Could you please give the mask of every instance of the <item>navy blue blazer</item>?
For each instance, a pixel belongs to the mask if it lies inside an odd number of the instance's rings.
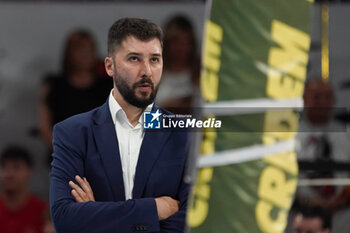
[[[53,132],[53,156],[52,169],[50,175],[50,206],[52,219],[57,233],[104,233],[153,232],[172,233],[184,231],[185,219],[189,186],[183,182],[183,176],[188,148],[188,134],[182,131],[166,130],[160,130],[146,131],[141,147],[134,180],[133,199],[125,201],[125,196],[120,157],[117,138],[124,135],[117,135],[107,102],[100,107],[89,112],[77,115],[55,125]],[[95,202],[77,203],[71,193],[71,187],[67,184],[70,180],[74,181],[75,174],[88,179],[94,193]],[[159,222],[154,197],[169,196],[180,201],[180,210],[165,220]],[[153,110],[165,111],[154,105]]]

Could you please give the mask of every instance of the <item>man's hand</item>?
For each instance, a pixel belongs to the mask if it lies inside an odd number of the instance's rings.
[[[73,189],[72,192],[71,192],[77,202],[82,202],[95,201],[91,187],[88,182],[86,178],[82,179],[81,177],[77,176],[75,178],[79,185],[75,184],[73,181],[69,181],[69,186]],[[179,206],[178,201],[170,197],[166,196],[162,196],[162,197],[155,198],[159,220],[163,220],[166,219],[175,213],[179,210]]]
[[[82,202],[95,201],[94,197],[93,192],[89,183],[86,178],[82,179],[81,177],[77,175],[75,178],[79,185],[75,184],[73,181],[69,181],[69,186],[73,189],[71,192],[77,202]]]
[[[166,219],[175,213],[179,210],[179,206],[178,201],[170,197],[166,196],[161,196],[163,197],[155,198],[158,214],[158,216],[159,220],[163,220]]]

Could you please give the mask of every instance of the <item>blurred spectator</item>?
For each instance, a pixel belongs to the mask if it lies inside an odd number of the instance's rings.
[[[0,233],[48,233],[54,231],[49,231],[51,223],[49,219],[48,207],[45,203],[32,194],[28,189],[28,184],[31,178],[33,165],[32,160],[28,152],[21,148],[16,146],[12,146],[5,149],[1,156],[0,165],[1,165],[0,178],[2,187],[0,199]],[[47,231],[43,231],[45,226]]]
[[[310,162],[350,162],[350,149],[349,136],[346,132],[346,126],[334,120],[334,108],[335,100],[333,88],[330,84],[320,79],[315,79],[307,83],[305,87],[304,100],[304,116],[302,116],[299,127],[299,132],[296,138],[298,143],[297,150],[298,160]],[[319,203],[327,204],[327,201],[337,193],[335,186],[318,186],[313,188],[309,187],[299,188],[297,194],[299,198],[305,199],[309,198],[310,200]],[[331,178],[343,175],[339,172],[326,171],[322,172],[306,172],[301,171],[300,177],[319,178]]]
[[[41,101],[39,113],[40,115],[40,132],[48,147],[51,149],[52,133],[52,129],[53,125],[73,115],[88,111],[102,104],[106,101],[112,86],[112,80],[102,77],[104,74],[101,68],[100,63],[97,58],[97,54],[95,42],[93,38],[87,31],[80,30],[72,33],[67,40],[63,56],[62,73],[58,75],[49,75],[44,81],[41,91]]]
[[[321,79],[316,79],[310,81],[306,83],[305,87],[304,98],[304,103],[306,114],[306,119],[309,124],[314,127],[321,127],[328,124],[330,122],[332,115],[332,111],[335,104],[335,97],[334,93],[333,88],[330,83],[326,82]]]
[[[178,107],[185,110],[192,107],[194,98],[198,91],[198,87],[200,66],[200,61],[196,49],[196,41],[192,25],[188,18],[181,16],[176,16],[171,18],[166,25],[164,32],[164,48],[163,53],[164,69],[159,89],[156,100],[157,104],[167,109],[176,113],[185,113],[178,110]]]
[[[329,200],[328,206],[332,212],[335,212],[345,207],[348,207],[350,203],[350,186],[345,186],[342,191],[333,197]]]
[[[296,214],[293,220],[293,233],[331,233],[331,223],[332,221],[330,213],[325,209],[321,207],[317,206],[308,206],[306,207],[305,207],[300,211]]]

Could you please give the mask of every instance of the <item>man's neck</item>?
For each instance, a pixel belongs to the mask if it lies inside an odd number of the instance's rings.
[[[127,103],[117,90],[115,87],[113,90],[113,96],[114,98],[118,103],[124,111],[131,125],[135,126],[139,123],[139,119],[141,115],[144,110],[144,108],[139,108]]]
[[[17,210],[19,209],[26,203],[29,196],[29,192],[28,191],[24,189],[25,190],[9,191],[4,191],[2,194],[3,199],[4,203],[9,209],[13,210]]]

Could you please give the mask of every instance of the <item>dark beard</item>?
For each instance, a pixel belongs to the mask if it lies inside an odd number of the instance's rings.
[[[118,75],[116,71],[115,74],[113,78],[114,83],[121,95],[123,96],[124,100],[130,104],[139,108],[145,108],[152,103],[153,103],[156,96],[158,90],[158,86],[154,87],[154,85],[152,81],[149,77],[145,76],[143,76],[141,80],[133,84],[134,85],[130,88],[124,78],[123,78],[119,76]],[[147,83],[151,88],[151,92],[149,97],[147,99],[146,95],[148,94],[140,92],[144,98],[140,98],[136,96],[136,88]]]

